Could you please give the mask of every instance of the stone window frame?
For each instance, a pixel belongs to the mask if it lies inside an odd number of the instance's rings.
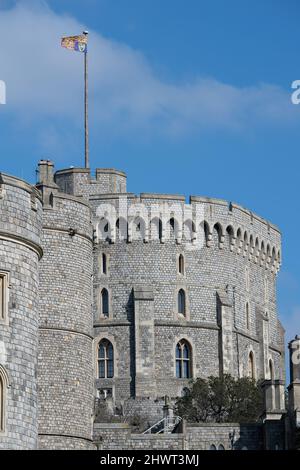
[[[8,325],[9,323],[9,314],[8,316],[9,311],[8,307],[9,303],[9,291],[11,287],[10,284],[10,273],[7,271],[2,271],[4,270],[0,271],[0,277],[2,280],[2,286],[0,286],[1,291],[0,292],[0,301],[2,304],[2,306],[0,306],[0,324]]]
[[[186,259],[184,253],[181,252],[177,254],[177,272],[179,276],[185,276],[186,270]]]
[[[114,381],[118,376],[118,370],[119,358],[118,351],[115,339],[113,336],[106,331],[104,331],[97,335],[94,339],[94,375],[96,380],[101,381],[105,381],[106,383],[111,382],[113,383]],[[114,374],[112,378],[99,378],[98,373],[98,349],[100,342],[105,339],[108,340],[112,344],[113,348],[114,356],[113,355],[114,369]],[[106,387],[101,387],[104,388]]]
[[[7,435],[7,402],[8,388],[10,387],[9,378],[6,370],[0,363],[0,380],[2,384],[2,394],[0,391],[0,401],[1,399],[0,408],[0,436],[2,437]]]
[[[112,297],[110,288],[105,284],[106,285],[102,285],[99,287],[99,291],[97,296],[98,300],[98,309],[99,315],[98,317],[100,321],[110,320],[113,318],[112,307]],[[104,315],[102,312],[102,292],[105,288],[108,293],[108,315]]]
[[[110,258],[109,254],[104,251],[102,251],[99,256],[99,257],[100,275],[107,276],[109,272],[110,264]],[[104,264],[103,260],[105,256],[106,261],[105,262],[106,266],[106,270],[104,272]]]
[[[189,298],[188,291],[187,287],[185,283],[177,283],[175,291],[174,300],[174,318],[178,320],[190,321],[190,303]],[[185,314],[183,314],[179,313],[178,299],[178,295],[180,290],[183,290],[185,295]]]
[[[207,450],[212,451],[226,451],[226,447],[223,442],[219,442],[217,445],[214,443],[210,443],[209,445],[209,449]],[[219,448],[222,447],[221,449]]]
[[[247,377],[256,380],[257,376],[256,358],[255,353],[252,347],[251,346],[248,350],[247,361]],[[252,366],[251,367],[251,375],[250,372],[250,358],[252,358],[251,361]]]
[[[181,381],[187,381],[193,379],[197,376],[195,356],[195,351],[196,351],[194,343],[192,339],[187,335],[180,335],[175,338],[173,345],[173,351],[172,355],[174,359],[173,362],[173,374],[176,380]],[[177,376],[176,363],[176,351],[177,345],[180,341],[184,341],[187,342],[190,348],[190,377],[188,378],[178,378]]]

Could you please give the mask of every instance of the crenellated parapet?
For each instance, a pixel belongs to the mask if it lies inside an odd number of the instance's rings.
[[[114,243],[121,240],[130,243],[136,239],[147,243],[158,240],[161,244],[171,240],[177,244],[190,244],[192,249],[212,248],[216,247],[220,250],[227,250],[275,274],[279,271],[281,263],[281,234],[277,227],[248,210],[236,204],[220,200],[191,196],[189,205],[185,203],[185,197],[180,195],[150,194],[143,193],[139,196],[129,193],[125,194],[108,194],[91,196],[90,201],[93,211],[93,219],[94,231],[96,240],[104,240]]]

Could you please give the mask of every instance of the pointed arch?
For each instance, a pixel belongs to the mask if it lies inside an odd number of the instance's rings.
[[[254,380],[255,380],[256,376],[255,363],[255,359],[253,351],[250,351],[248,357],[248,377]]]
[[[181,339],[176,345],[175,357],[176,365],[176,378],[192,378],[192,349],[190,343],[185,339]]]
[[[276,266],[277,261],[276,254],[276,250],[274,246],[273,245],[271,256],[271,264],[272,272],[273,272]]]
[[[248,237],[248,233],[246,230],[244,233],[244,244],[248,244],[249,236]]]
[[[105,241],[109,241],[111,238],[111,227],[110,223],[108,219],[104,217],[102,217],[99,222],[98,227],[98,235],[100,240]]]
[[[230,224],[228,227],[227,225],[226,232],[227,240],[227,244],[230,250],[231,249],[232,249],[234,242],[235,238],[234,231],[233,227]]]
[[[0,434],[5,433],[6,429],[6,410],[7,394],[7,390],[9,386],[9,382],[8,375],[4,367],[0,365]]]
[[[131,233],[132,240],[138,240],[145,241],[146,239],[146,223],[144,219],[140,216],[136,216],[133,220],[132,222]]]
[[[243,236],[241,228],[239,227],[237,231],[237,253],[239,254],[241,250],[243,243]]]
[[[114,378],[114,349],[112,343],[108,339],[104,338],[98,343],[98,379]]]
[[[214,233],[216,233],[218,242],[218,247],[221,248],[223,243],[223,229],[220,223],[218,221],[214,226]]]
[[[184,275],[185,273],[185,262],[183,254],[181,253],[178,258],[178,270],[179,274],[180,274]]]
[[[185,316],[186,314],[186,295],[184,289],[181,288],[178,292],[178,313]]]
[[[102,274],[107,274],[107,255],[104,253],[102,253],[101,260],[101,268]]]
[[[101,312],[102,316],[107,317],[109,317],[109,294],[107,289],[105,288],[104,287],[101,291]]]
[[[266,254],[265,245],[264,241],[261,241],[260,250],[260,262],[261,266],[263,265],[266,259]]]

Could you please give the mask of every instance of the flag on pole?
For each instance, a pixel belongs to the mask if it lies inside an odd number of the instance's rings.
[[[77,51],[86,53],[87,51],[87,36],[86,34],[82,34],[82,35],[66,37],[61,38],[61,46],[66,48],[69,49]]]

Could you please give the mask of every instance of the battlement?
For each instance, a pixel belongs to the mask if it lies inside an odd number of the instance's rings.
[[[190,196],[190,203],[186,204],[185,196],[179,195],[144,193],[137,195],[131,193],[123,194],[115,194],[96,195],[90,198],[90,202],[94,216],[93,222],[97,240],[108,240],[112,243],[117,242],[120,235],[129,243],[136,239],[147,243],[158,239],[162,244],[172,239],[176,244],[189,243],[195,248],[213,248],[216,243],[220,250],[227,249],[276,273],[279,269],[281,262],[281,235],[278,228],[264,219],[239,205],[222,200],[195,196]]]
[[[113,169],[108,169],[96,168],[94,179],[91,175],[90,169],[86,168],[70,168],[68,169],[58,170],[54,176],[54,181],[62,192],[77,196],[83,196],[87,198],[94,194],[117,193],[126,193],[126,173]]]

